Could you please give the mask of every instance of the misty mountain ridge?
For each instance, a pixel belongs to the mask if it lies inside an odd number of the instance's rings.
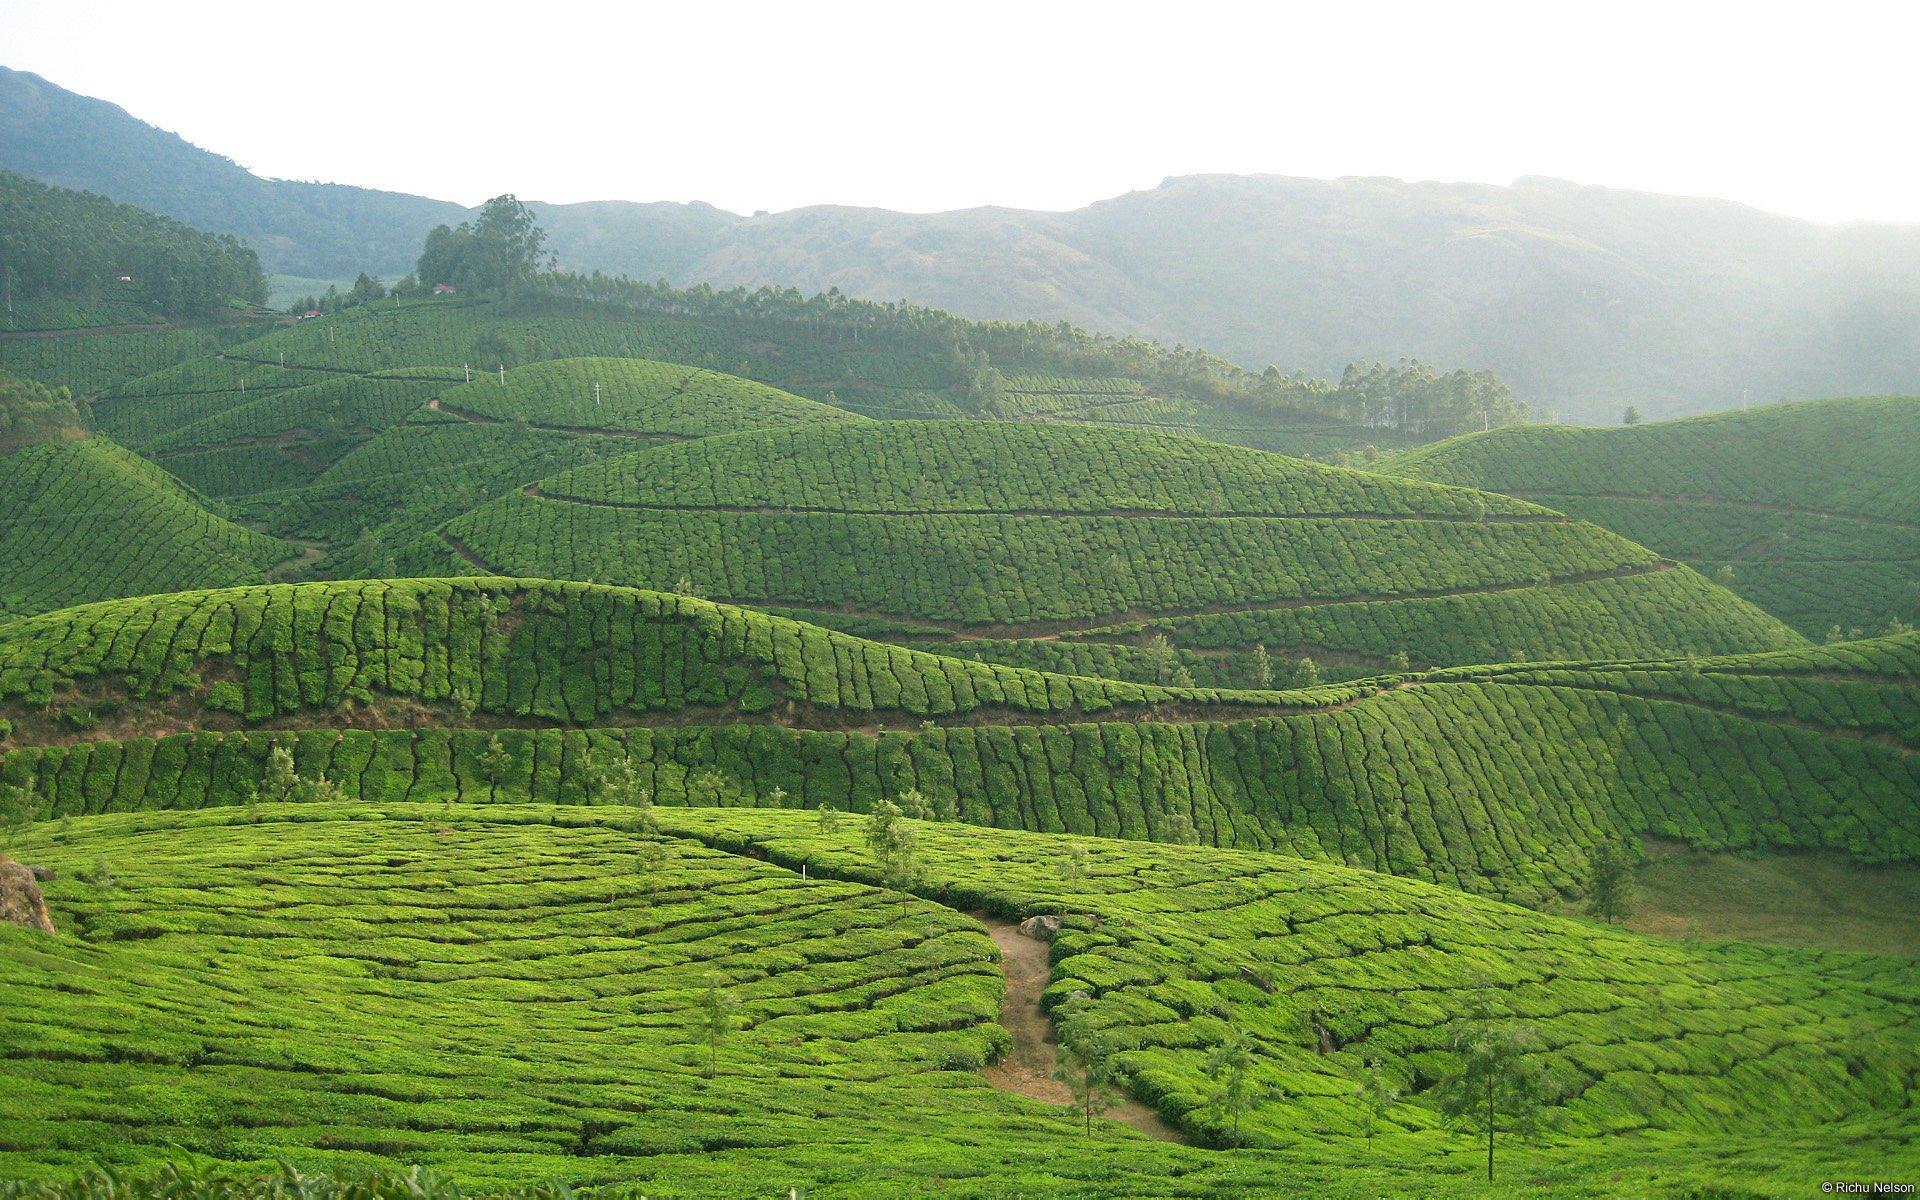
[[[1062,213],[987,206],[926,215],[832,204],[744,217],[703,203],[605,201],[534,205],[562,267],[720,286],[768,284],[927,304],[972,317],[1053,320],[1203,347],[1245,364],[1335,376],[1348,363],[1418,357],[1440,365],[1493,369],[1535,406],[1566,419],[1613,421],[1628,402],[1655,418],[1786,398],[1920,390],[1920,226],[1822,225],[1719,200],[1624,191],[1528,175],[1510,185],[1194,174]],[[405,272],[425,230],[468,211],[450,202],[338,185],[266,180],[100,101],[77,96],[34,76],[0,69],[0,165],[65,186],[87,188],[249,240],[271,272],[327,277]]]

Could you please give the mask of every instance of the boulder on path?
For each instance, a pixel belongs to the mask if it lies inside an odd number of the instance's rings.
[[[38,883],[37,870],[0,855],[0,921],[8,922],[51,935],[55,933]]]
[[[1063,917],[1055,914],[1045,914],[1025,918],[1018,926],[1019,932],[1025,936],[1050,943],[1057,936],[1062,926]]]

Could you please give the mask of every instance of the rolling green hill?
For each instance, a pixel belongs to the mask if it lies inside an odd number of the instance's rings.
[[[1866,860],[1920,860],[1919,635],[1771,654],[1665,662],[1460,668],[1288,692],[1186,690],[1045,673],[922,653],[686,597],[588,585],[481,579],[288,585],[108,602],[0,626],[0,710],[12,728],[0,782],[33,784],[43,817],[244,802],[276,744],[291,746],[303,770],[378,803],[444,793],[582,802],[607,756],[629,756],[661,801],[860,809],[915,789],[977,824],[1155,840],[1193,833],[1214,845],[1284,850],[1527,900],[1584,889],[1590,851],[1648,831],[1704,848],[1832,848]]]
[[[59,938],[0,924],[0,1028],[0,1117],[15,1134],[0,1151],[0,1172],[40,1178],[100,1159],[133,1174],[184,1161],[354,1170],[421,1162],[474,1188],[544,1180],[637,1184],[649,1195],[1068,1195],[1379,1194],[1633,1196],[1769,1193],[1806,1170],[1843,1178],[1906,1172],[1918,1163],[1907,1116],[1920,1049],[1915,964],[1843,955],[1661,943],[1401,880],[1275,856],[919,825],[920,896],[880,887],[854,821],[828,832],[809,814],[708,810],[666,811],[651,834],[632,808],[429,804],[134,814],[34,827],[12,849],[55,873],[46,887]],[[976,1068],[1008,1047],[995,942],[959,908],[1009,915],[1067,912],[1043,998],[1069,1049],[1105,1055],[1121,1081],[1199,1144],[1160,1142],[1000,1088]],[[1441,1129],[1433,1085],[1451,1071],[1450,1030],[1486,996],[1534,1033],[1529,1057],[1555,1085],[1541,1138],[1503,1137],[1501,1184],[1479,1184],[1480,1143]],[[1236,1150],[1203,1063],[1235,1033],[1247,1038],[1251,1103]],[[1395,1089],[1372,1118],[1356,1087],[1374,1071]]]
[[[1385,462],[1381,470],[1522,496],[1597,523],[1708,574],[1810,637],[1881,632],[1893,620],[1920,624],[1920,398],[1886,397],[1805,402],[1667,423],[1600,430],[1552,426],[1502,429],[1416,449]]]
[[[303,489],[351,451],[402,420],[450,384],[443,372],[394,371],[373,374],[326,377],[297,387],[209,392],[99,402],[94,411],[100,428],[205,493],[230,500],[254,500]]]
[[[340,547],[323,565],[329,574],[454,573],[471,568],[459,551],[435,532],[440,523],[550,473],[644,446],[738,431],[768,430],[809,422],[842,423],[864,418],[730,375],[646,360],[581,358],[536,363],[462,385],[443,381],[405,385],[407,394],[365,427],[374,430],[291,493],[253,456],[249,473],[227,468],[227,475],[259,481],[234,497],[276,532]],[[338,380],[286,393],[288,399],[345,385]],[[109,410],[138,409],[144,402],[130,401]],[[223,459],[245,452],[228,442]]]
[[[1255,645],[1290,663],[1303,655],[1381,671],[1402,664],[1725,652],[1786,647],[1799,640],[1776,622],[1704,581],[1609,533],[1527,504],[1463,490],[1405,485],[1385,478],[1172,435],[1025,423],[894,422],[749,435],[661,447],[565,471],[450,522],[446,530],[480,566],[502,573],[668,588],[686,578],[697,593],[753,605],[795,608],[827,623],[912,622],[922,639],[1016,639],[1030,644],[1003,649],[1037,665],[1085,669],[1059,641],[1133,645],[1157,633],[1179,648],[1234,655],[1232,683],[1246,687]]]
[[[0,376],[0,620],[96,600],[200,586],[261,582],[268,568],[294,555],[296,549],[276,539],[249,532],[209,510],[195,494],[149,462],[104,439],[86,435],[81,412],[64,392],[51,392],[31,382]]]

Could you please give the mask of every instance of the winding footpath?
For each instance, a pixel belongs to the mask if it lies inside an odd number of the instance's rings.
[[[1021,934],[1017,924],[975,912],[972,916],[984,925],[1001,953],[999,966],[1007,982],[998,1020],[1013,1038],[1013,1048],[1003,1059],[980,1070],[987,1082],[998,1089],[1049,1104],[1072,1105],[1073,1097],[1066,1085],[1053,1077],[1059,1058],[1052,1025],[1041,1006],[1041,997],[1051,978],[1049,943]],[[1129,1097],[1103,1114],[1108,1119],[1118,1121],[1158,1140],[1189,1144],[1192,1140],[1164,1119],[1155,1109]]]

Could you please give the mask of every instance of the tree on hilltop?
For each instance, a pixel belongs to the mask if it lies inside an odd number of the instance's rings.
[[[542,260],[546,237],[530,210],[509,193],[488,200],[474,219],[453,227],[442,224],[428,234],[415,270],[420,286],[430,289],[440,283],[474,291],[500,292],[527,281],[551,264]]]

